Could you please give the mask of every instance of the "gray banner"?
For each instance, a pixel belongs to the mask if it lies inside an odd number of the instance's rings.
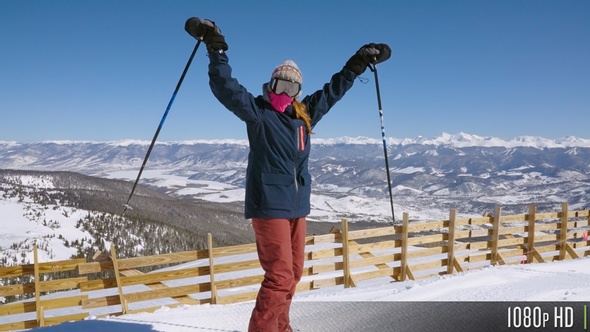
[[[302,332],[355,331],[450,331],[458,332],[489,331],[584,331],[589,330],[587,319],[589,303],[573,302],[294,302],[291,311],[291,324],[293,328]]]

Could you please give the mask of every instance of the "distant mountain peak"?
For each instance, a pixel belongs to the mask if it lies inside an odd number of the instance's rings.
[[[557,139],[550,139],[534,136],[519,136],[508,139],[504,139],[496,137],[474,135],[463,132],[452,134],[444,132],[440,135],[433,138],[429,138],[422,136],[418,136],[414,138],[406,138],[400,139],[392,137],[386,137],[387,145],[411,145],[418,144],[423,145],[446,146],[459,148],[464,147],[503,147],[507,148],[522,147],[529,147],[541,149],[548,148],[590,147],[590,139],[587,139],[569,136]],[[335,138],[314,139],[314,144],[358,144],[362,145],[375,144],[381,144],[383,139],[379,139],[364,137],[341,137]]]
[[[550,139],[537,136],[518,136],[506,139],[490,136],[482,136],[461,132],[454,134],[443,132],[439,136],[431,138],[419,135],[413,138],[404,138],[386,137],[386,141],[389,146],[396,145],[413,145],[418,144],[423,145],[446,146],[459,148],[464,147],[503,147],[507,148],[522,147],[531,147],[540,149],[551,148],[590,147],[590,139],[568,136],[556,139]],[[151,140],[125,139],[123,140],[103,142],[93,141],[50,140],[31,144],[53,144],[57,145],[104,144],[119,147],[142,146],[149,146]],[[326,145],[346,144],[355,145],[369,145],[382,144],[382,138],[376,138],[360,136],[355,137],[341,136],[343,137],[328,138],[312,137],[313,144]],[[249,142],[245,139],[198,139],[196,140],[166,141],[158,141],[156,145],[196,145],[200,144],[215,145],[238,145],[247,146]],[[28,144],[13,141],[0,141],[0,146],[8,147]]]

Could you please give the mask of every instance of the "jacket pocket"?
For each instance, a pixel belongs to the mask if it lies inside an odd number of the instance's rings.
[[[310,209],[310,205],[311,185],[312,179],[310,174],[301,174],[299,181],[299,199],[298,210],[300,211],[304,210],[307,211]],[[310,212],[305,212],[308,213]]]
[[[310,174],[302,174],[301,177],[300,181],[301,185],[306,186],[311,186],[312,178]]]
[[[262,173],[261,176],[262,185],[261,208],[265,210],[283,210],[288,211],[292,210],[295,192],[295,186],[294,177],[290,175],[267,173]]]

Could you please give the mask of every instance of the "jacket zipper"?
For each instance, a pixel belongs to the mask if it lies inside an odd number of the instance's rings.
[[[305,151],[304,136],[303,126],[299,126],[297,132],[296,138],[297,144],[297,149],[294,158],[293,162],[294,170],[295,194],[295,198],[293,204],[293,218],[295,218],[296,214],[299,197],[298,198],[299,192],[298,178],[297,169],[297,161],[300,151]]]

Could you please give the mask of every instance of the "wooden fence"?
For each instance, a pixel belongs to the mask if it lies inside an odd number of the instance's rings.
[[[520,264],[580,258],[590,255],[590,242],[588,238],[590,210],[568,211],[568,203],[563,203],[561,212],[537,213],[535,205],[531,205],[527,214],[502,216],[499,205],[492,214],[477,218],[457,218],[456,210],[451,210],[448,220],[410,222],[408,213],[404,213],[403,222],[399,225],[353,231],[349,231],[347,220],[342,220],[341,229],[335,228],[328,234],[307,237],[304,277],[297,287],[298,293],[328,287],[354,287],[369,283],[385,283],[461,272],[490,265]],[[0,267],[0,278],[28,278],[34,282],[0,286],[0,296],[29,294],[30,300],[0,305],[0,331],[52,325],[93,316],[100,317],[140,312],[151,312],[163,306],[236,303],[255,299],[263,274],[257,259],[255,244],[214,248],[209,234],[207,249],[203,250],[119,259],[113,245],[109,255],[100,252],[89,262],[84,259],[38,263],[36,247],[34,254],[34,264],[18,266]],[[140,268],[160,266],[164,264],[169,266],[150,273],[141,273]],[[76,277],[56,278],[56,272],[75,271]],[[101,277],[106,270],[113,277]]]

